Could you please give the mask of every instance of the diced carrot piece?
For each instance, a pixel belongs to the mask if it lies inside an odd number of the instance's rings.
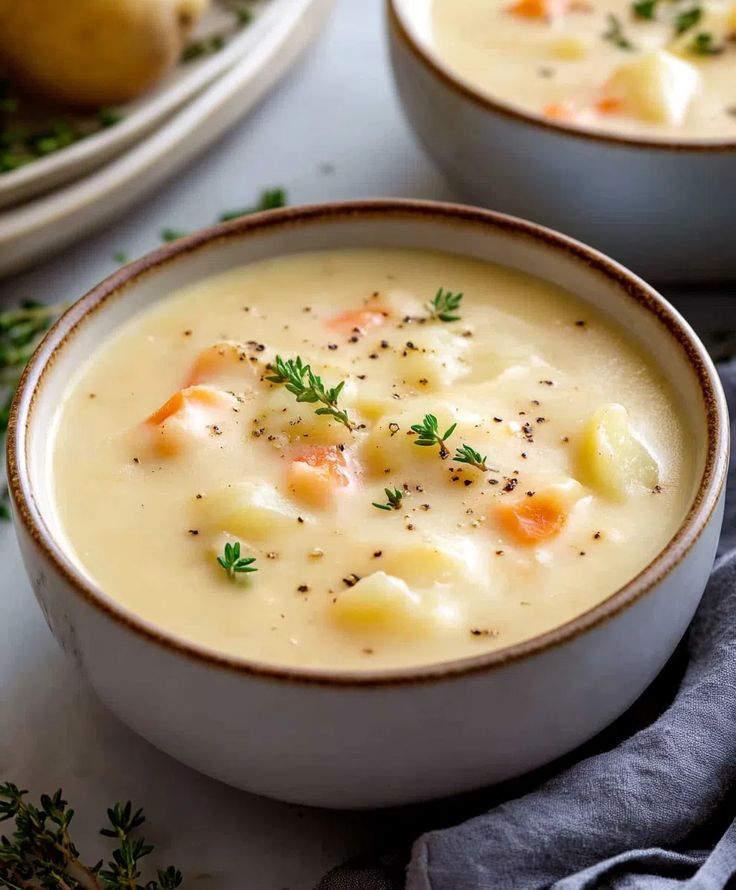
[[[614,114],[620,112],[622,109],[624,104],[622,99],[611,97],[605,97],[594,103],[594,109],[599,113],[603,115]]]
[[[544,106],[541,110],[541,114],[545,117],[552,120],[568,121],[573,119],[575,116],[574,108],[569,103],[563,102],[554,102]]]
[[[194,406],[205,407],[229,407],[232,401],[232,397],[214,388],[206,386],[191,386],[178,391],[172,396],[158,409],[147,418],[145,422],[152,425],[159,425],[173,415]]]
[[[202,350],[197,357],[185,382],[187,387],[203,383],[215,383],[226,377],[240,388],[248,379],[253,377],[253,364],[243,344],[236,341],[220,341]]]
[[[558,498],[550,495],[536,494],[521,500],[500,505],[497,511],[497,517],[503,531],[518,544],[529,546],[550,539],[559,533],[567,521],[567,511]]]
[[[522,18],[547,21],[564,14],[571,5],[570,0],[515,0],[515,3],[505,8],[507,12]]]
[[[186,441],[203,436],[218,414],[237,405],[232,395],[208,386],[193,386],[178,391],[144,421],[146,426],[157,429],[159,434],[154,443],[158,451],[167,455],[175,454],[181,451]]]
[[[314,445],[297,450],[287,470],[287,485],[289,492],[300,500],[314,506],[325,506],[333,501],[339,489],[346,487],[351,483],[352,478],[343,452],[335,446]]]
[[[390,314],[387,310],[377,307],[364,307],[359,309],[348,310],[331,317],[327,323],[329,328],[347,332],[357,329],[364,330],[379,326],[385,323]]]

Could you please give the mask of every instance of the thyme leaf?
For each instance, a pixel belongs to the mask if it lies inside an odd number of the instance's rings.
[[[463,463],[476,468],[485,473],[489,468],[486,463],[488,456],[483,456],[469,445],[465,444],[457,449],[453,461],[457,463]]]
[[[401,502],[403,498],[403,493],[398,489],[394,488],[393,491],[389,488],[384,489],[387,499],[387,503],[383,504],[375,502],[372,503],[373,506],[384,511],[399,510],[401,506]]]
[[[445,442],[454,432],[457,424],[453,423],[445,432],[442,436],[439,432],[438,420],[436,416],[431,414],[426,414],[421,424],[412,425],[411,430],[419,436],[414,442],[415,445],[423,447],[439,446],[439,453],[441,458],[444,459],[448,457],[450,453],[445,446]]]
[[[609,41],[619,48],[625,50],[632,50],[636,47],[625,35],[622,22],[616,15],[609,13],[607,17],[608,23],[608,29],[601,35],[603,39]]]
[[[241,556],[241,544],[239,541],[232,543],[225,543],[223,554],[217,556],[217,561],[221,567],[225,570],[230,580],[235,580],[237,574],[247,573],[251,573],[259,570],[253,565],[257,559],[254,557],[245,557]]]
[[[296,401],[303,403],[320,403],[324,406],[316,409],[314,414],[330,416],[353,432],[355,426],[350,420],[346,411],[339,408],[337,402],[345,384],[343,380],[335,387],[327,388],[320,377],[313,372],[309,364],[304,363],[299,355],[294,359],[285,360],[277,355],[272,369],[275,373],[265,378],[268,382],[284,385],[287,391],[296,396]]]
[[[459,308],[463,298],[463,293],[454,293],[447,291],[440,287],[432,301],[425,305],[430,313],[430,317],[445,322],[450,322],[459,320],[460,316],[455,314]]]

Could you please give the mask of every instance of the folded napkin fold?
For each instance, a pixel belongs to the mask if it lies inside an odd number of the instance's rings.
[[[548,769],[489,792],[493,807],[484,793],[460,802],[445,802],[407,811],[406,828],[454,824],[459,813],[467,821],[426,831],[409,847],[367,863],[349,863],[331,872],[319,883],[319,890],[528,890],[547,887],[556,890],[662,890],[666,888],[721,890],[736,886],[736,470],[732,462],[726,516],[718,560],[686,639],[659,679],[630,712],[591,743]],[[732,413],[736,415],[736,362],[721,370]]]

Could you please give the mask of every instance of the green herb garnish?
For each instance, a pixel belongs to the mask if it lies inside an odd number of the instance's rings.
[[[189,232],[172,228],[164,228],[160,233],[161,240],[168,243],[179,239],[186,236]]]
[[[217,556],[217,561],[222,568],[226,571],[230,580],[235,580],[236,574],[245,573],[251,573],[259,570],[252,564],[256,561],[255,557],[241,557],[241,545],[239,541],[232,544],[226,542],[222,555]]]
[[[395,488],[392,491],[389,487],[384,489],[387,499],[387,503],[385,504],[374,502],[371,504],[376,508],[387,511],[395,510],[399,510],[401,506],[401,502],[403,498],[403,494],[400,490]]]
[[[181,63],[187,63],[205,57],[213,55],[220,51],[225,45],[225,39],[224,35],[218,34],[188,44],[184,49],[181,56]]]
[[[607,17],[608,23],[608,29],[601,35],[603,39],[612,43],[620,49],[631,50],[635,48],[633,43],[627,38],[624,32],[622,22],[616,15],[609,13]]]
[[[687,51],[695,55],[710,56],[720,55],[724,51],[725,47],[721,44],[716,43],[712,34],[707,32],[702,32],[697,34],[691,42],[687,46]]]
[[[118,251],[113,255],[113,259],[118,263],[122,265],[128,263],[130,259],[129,255],[123,251]]]
[[[238,210],[230,211],[220,214],[219,221],[223,222],[235,219],[258,212],[282,207],[286,206],[287,200],[284,188],[275,188],[262,191],[259,201],[256,205]]]
[[[275,372],[264,379],[275,384],[283,384],[287,390],[296,396],[296,401],[303,403],[320,403],[324,406],[315,410],[315,414],[330,416],[352,431],[354,427],[346,412],[338,408],[337,402],[346,381],[341,382],[335,387],[327,389],[320,377],[314,374],[310,366],[304,363],[299,355],[294,359],[284,360],[277,355],[274,365],[269,369]]]
[[[20,307],[0,312],[0,442],[7,430],[11,405],[21,376],[27,362],[35,350],[42,336],[61,311],[58,306],[47,306],[35,301],[25,301]],[[0,499],[0,520],[9,519],[10,515],[7,488]]]
[[[0,838],[0,886],[13,890],[29,890],[33,888],[48,888],[52,890],[174,890],[182,884],[182,874],[173,867],[157,871],[157,876],[143,884],[139,882],[141,876],[140,863],[155,849],[143,839],[132,835],[145,821],[142,809],[134,811],[130,802],[123,805],[118,804],[107,810],[108,824],[99,834],[118,842],[107,864],[102,861],[90,866],[83,863],[69,830],[74,814],[62,797],[61,789],[52,795],[42,794],[38,807],[25,800],[26,791],[11,783],[0,784],[0,821],[14,820],[15,829],[10,836]]]
[[[450,453],[446,448],[444,443],[453,433],[457,424],[453,423],[445,432],[442,436],[439,433],[438,419],[433,414],[427,414],[424,418],[422,424],[411,425],[411,430],[419,436],[414,442],[415,445],[424,447],[435,446],[439,446],[439,453],[441,458],[444,459],[448,457]]]
[[[485,472],[489,469],[486,464],[487,456],[483,456],[477,451],[465,443],[462,447],[457,449],[455,455],[452,459],[454,462],[467,464]]]
[[[676,16],[674,22],[675,31],[677,35],[681,35],[699,23],[702,17],[702,8],[696,5],[680,12]]]
[[[247,26],[253,21],[254,13],[248,4],[239,4],[234,11],[237,22],[240,26]]]
[[[459,315],[454,314],[459,308],[463,298],[463,293],[458,293],[454,294],[440,287],[437,292],[433,300],[426,304],[432,318],[445,322],[449,322],[456,321],[460,319]]]
[[[636,2],[631,3],[631,9],[635,17],[646,20],[654,20],[658,3],[658,0],[636,0]]]

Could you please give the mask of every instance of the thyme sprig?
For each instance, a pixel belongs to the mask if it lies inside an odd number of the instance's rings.
[[[706,32],[699,32],[687,46],[687,51],[695,55],[710,56],[719,55],[724,52],[725,48],[723,44],[716,43],[712,33]]]
[[[440,287],[432,301],[428,302],[426,306],[430,314],[430,317],[444,322],[451,322],[459,320],[462,316],[455,314],[459,308],[463,298],[463,293],[453,293]]]
[[[108,824],[99,833],[118,842],[107,864],[102,860],[91,866],[84,863],[70,833],[74,812],[63,798],[61,788],[52,795],[42,794],[38,806],[26,800],[27,791],[12,783],[0,784],[0,821],[14,820],[15,829],[11,835],[0,837],[0,886],[12,890],[30,890],[35,887],[59,890],[174,890],[182,884],[182,874],[173,866],[157,871],[156,877],[142,885],[140,863],[155,849],[143,839],[132,835],[145,821],[142,810],[133,810],[131,803],[118,804],[107,810]]]
[[[220,222],[228,221],[259,212],[284,207],[287,203],[287,198],[285,190],[279,187],[270,189],[266,189],[261,192],[258,202],[252,206],[222,213],[219,217]]]
[[[0,312],[0,444],[7,430],[11,405],[22,373],[28,360],[36,348],[42,336],[61,311],[61,306],[48,306],[36,301],[26,301],[18,307]],[[0,494],[0,520],[10,520],[9,498],[7,490],[4,486]]]
[[[608,23],[608,29],[601,35],[603,39],[609,41],[619,48],[625,50],[632,50],[636,47],[630,39],[625,35],[622,22],[616,15],[609,13],[607,17]]]
[[[675,34],[679,36],[692,28],[700,22],[703,13],[702,8],[698,5],[694,5],[679,12],[674,19]]]
[[[309,364],[304,363],[299,355],[294,359],[283,360],[280,356],[276,356],[274,364],[271,369],[275,373],[265,378],[268,382],[284,385],[287,390],[296,396],[296,401],[300,403],[320,403],[324,406],[315,410],[315,414],[329,416],[346,427],[352,432],[355,428],[346,411],[339,408],[337,403],[346,381],[342,381],[335,387],[327,388],[319,376],[314,373]]]
[[[467,444],[464,444],[456,450],[456,453],[452,460],[457,463],[463,463],[476,468],[483,472],[487,472],[490,468],[486,465],[487,456],[483,456],[477,451]]]
[[[258,571],[257,567],[254,564],[257,558],[241,556],[241,543],[237,542],[224,544],[223,554],[217,556],[217,561],[221,567],[225,570],[230,580],[236,580],[236,574],[250,573]]]
[[[385,511],[398,510],[401,508],[401,504],[403,497],[403,492],[398,489],[384,488],[388,503],[384,504],[373,502],[372,505],[377,508]]]
[[[419,436],[414,442],[415,445],[423,447],[439,446],[439,454],[442,459],[446,459],[450,453],[445,446],[445,442],[448,440],[455,430],[457,424],[453,423],[441,436],[439,432],[439,426],[437,416],[430,414],[426,414],[421,424],[412,425],[411,430]]]

